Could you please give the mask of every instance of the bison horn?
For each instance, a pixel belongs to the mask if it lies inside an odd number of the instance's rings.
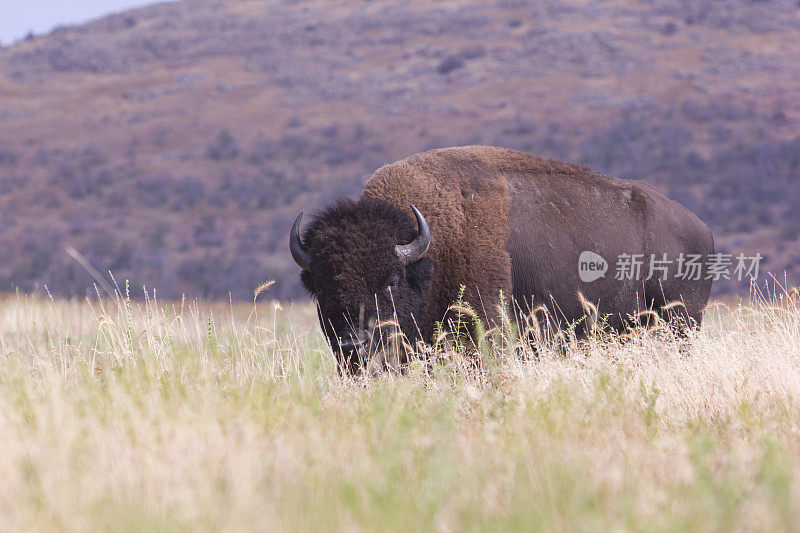
[[[431,236],[428,224],[423,216],[415,206],[410,204],[416,218],[418,227],[418,235],[415,240],[408,244],[404,245],[396,245],[395,250],[396,254],[404,266],[408,265],[417,261],[423,257],[428,250],[431,242]]]
[[[310,257],[308,253],[304,248],[300,236],[300,223],[304,213],[301,211],[294,222],[290,235],[290,248],[291,254],[296,263],[304,270],[309,271]]]

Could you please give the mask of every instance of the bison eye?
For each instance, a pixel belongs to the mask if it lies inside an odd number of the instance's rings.
[[[394,291],[397,287],[399,283],[399,276],[393,275],[386,280],[384,290],[388,292]]]

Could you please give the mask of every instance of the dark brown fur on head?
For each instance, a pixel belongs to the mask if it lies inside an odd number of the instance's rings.
[[[309,270],[304,270],[301,275],[302,284],[317,300],[321,325],[338,358],[342,371],[358,372],[366,362],[370,345],[374,347],[381,343],[377,336],[388,334],[375,327],[382,322],[396,321],[405,336],[412,341],[420,337],[414,320],[424,312],[425,294],[434,270],[434,261],[425,257],[405,267],[395,253],[395,245],[412,242],[417,236],[416,222],[410,214],[385,201],[372,198],[362,198],[357,201],[346,199],[339,200],[316,215],[305,231],[302,240],[310,258]],[[364,342],[364,350],[353,349],[350,344]]]

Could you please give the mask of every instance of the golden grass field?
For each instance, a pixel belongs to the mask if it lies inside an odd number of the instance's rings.
[[[568,345],[565,354],[541,346],[538,360],[521,358],[513,346],[501,342],[485,356],[483,372],[470,371],[457,350],[441,351],[430,373],[422,363],[412,364],[406,376],[348,380],[337,377],[331,355],[320,334],[312,305],[174,303],[114,301],[54,301],[9,295],[0,304],[0,530],[222,530],[227,531],[406,530],[794,530],[800,522],[800,308],[789,298],[711,306],[687,356],[669,336],[640,330],[629,342],[607,337]]]

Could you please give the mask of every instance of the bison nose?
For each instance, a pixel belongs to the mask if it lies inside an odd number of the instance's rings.
[[[353,349],[362,347],[365,342],[357,339],[349,338],[347,339],[341,339],[340,344],[341,349]]]
[[[354,349],[359,350],[366,345],[366,341],[362,340],[366,336],[360,336],[352,334],[348,334],[342,336],[339,343],[340,347],[344,350],[352,350]]]

